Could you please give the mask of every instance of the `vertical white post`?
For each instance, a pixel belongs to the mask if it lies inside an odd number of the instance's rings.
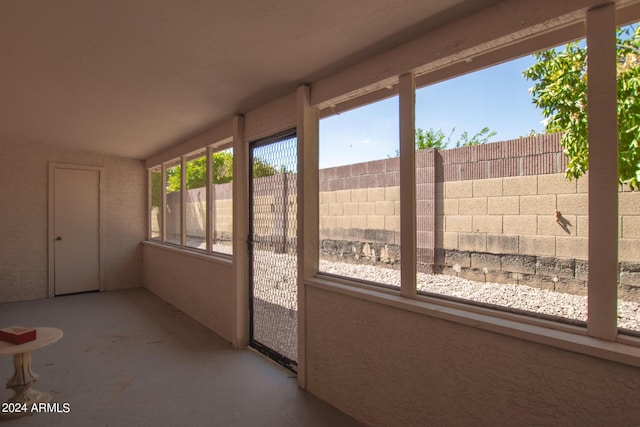
[[[152,240],[152,223],[151,219],[152,205],[152,171],[149,169],[147,169],[147,208],[146,212],[147,222],[147,240]]]
[[[186,160],[183,155],[180,160],[181,169],[180,202],[180,244],[183,248],[186,246],[186,200],[187,196],[186,181]]]
[[[401,254],[401,294],[406,297],[414,297],[416,292],[416,194],[415,173],[416,169],[415,158],[415,79],[412,73],[400,75],[399,84],[399,108],[400,160],[400,200]]]
[[[166,213],[167,205],[166,189],[167,185],[166,172],[166,165],[162,163],[161,168],[161,175],[162,173],[161,182],[162,182],[161,187],[162,194],[161,201],[161,208],[160,206],[161,214],[161,241],[166,243],[166,221],[167,217]]]
[[[298,382],[299,388],[306,389],[306,293],[305,280],[315,276],[318,271],[319,243],[319,111],[310,105],[310,87],[302,86],[297,89],[297,131],[298,153],[297,196],[298,203],[297,222],[298,273]]]
[[[617,282],[618,206],[617,139],[615,5],[609,4],[589,11],[587,15],[588,81],[587,93],[589,164],[589,179],[588,302],[588,318],[587,331],[590,336],[608,340],[615,340],[617,332]]]
[[[238,349],[246,347],[249,343],[249,280],[248,271],[249,267],[247,238],[249,233],[248,220],[249,216],[248,205],[248,174],[250,170],[248,162],[248,147],[244,137],[244,116],[234,116],[232,128],[233,136],[233,182],[232,186],[233,198],[233,235],[232,239],[233,251],[233,275],[235,282],[233,294],[234,298],[234,315],[233,320],[232,343],[233,348]]]
[[[209,253],[212,251],[212,244],[213,246],[212,238],[213,230],[212,226],[213,222],[213,205],[215,202],[213,195],[213,187],[212,180],[213,176],[212,165],[212,157],[213,151],[211,146],[208,146],[205,153],[206,157],[206,209],[205,222],[206,220],[205,230],[206,252]]]

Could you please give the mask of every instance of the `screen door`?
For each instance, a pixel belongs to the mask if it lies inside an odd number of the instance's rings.
[[[296,371],[297,351],[297,261],[296,234],[297,188],[296,184],[297,170],[297,140],[295,131],[291,131],[252,143],[250,151],[250,224],[249,241],[250,263],[250,314],[251,318],[250,345],[269,357],[291,370]]]

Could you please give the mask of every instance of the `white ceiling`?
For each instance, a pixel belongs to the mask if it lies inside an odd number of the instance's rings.
[[[299,84],[310,83],[370,56],[406,41],[429,29],[487,6],[497,0],[80,0],[0,0],[0,136],[16,140],[49,143],[134,158],[143,159],[214,125],[294,90]]]

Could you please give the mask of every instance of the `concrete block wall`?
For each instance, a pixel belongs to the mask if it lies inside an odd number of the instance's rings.
[[[468,250],[487,250],[487,236],[471,232],[474,228],[503,235],[503,220],[487,213],[501,211],[513,216],[507,220],[507,228],[521,225],[519,209],[511,204],[521,191],[532,192],[532,182],[506,182],[503,195],[502,180],[498,191],[492,179],[502,179],[509,176],[518,177],[523,174],[545,174],[563,172],[566,163],[559,144],[559,135],[543,135],[516,140],[442,151],[432,150],[421,150],[416,153],[417,260],[419,272],[433,273],[436,263],[436,248],[458,247],[458,240],[462,239],[462,246]],[[399,261],[399,197],[399,159],[393,158],[320,170],[320,225],[321,255],[351,261],[371,260],[368,249],[373,246],[379,251],[387,251],[390,244],[397,253],[394,262]],[[477,215],[469,214],[444,217],[442,212],[444,202],[448,209],[456,209],[465,212],[483,212]],[[503,242],[513,244],[513,240],[501,238],[489,240],[490,247]],[[445,182],[448,186],[449,198],[443,195]],[[461,237],[451,232],[466,233]],[[395,202],[395,209],[391,211],[391,202]],[[469,186],[473,181],[475,188]]]
[[[435,150],[421,150],[416,153],[416,243],[417,249],[416,254],[417,268],[419,272],[428,273],[434,273],[433,267],[435,262],[436,235],[438,230],[443,226],[436,215],[436,201],[438,197],[442,197],[441,191],[442,187],[438,187],[436,183],[436,174],[437,170],[436,165],[442,164],[442,157],[440,153]]]
[[[565,177],[566,160],[560,144],[560,133],[440,151],[422,149],[416,153],[417,254],[419,272],[449,274],[480,281],[523,284],[579,294],[586,294],[588,218],[588,177],[570,180]],[[346,262],[395,264],[399,259],[399,179],[398,158],[320,170],[320,224],[321,256]],[[640,193],[622,189],[619,196],[619,224],[620,295],[625,299],[640,300]]]
[[[443,183],[443,194],[439,221],[442,225],[441,249],[438,253],[436,271],[456,275],[475,280],[503,283],[522,283],[550,289],[563,289],[579,294],[585,294],[586,273],[581,275],[581,271],[586,269],[588,220],[588,201],[585,183],[586,178],[571,182],[561,173],[548,175],[496,178],[474,181],[456,181]]]
[[[255,179],[253,183],[253,203],[255,208],[254,227],[257,241],[282,245],[285,241],[290,243],[291,248],[295,247],[297,210],[296,205],[297,201],[296,174],[277,174]],[[212,194],[214,202],[212,214],[213,222],[214,238],[219,241],[231,241],[233,218],[232,183],[212,185]],[[206,228],[206,187],[201,187],[187,190],[185,197],[186,203],[185,209],[186,215],[186,234],[188,238],[205,238]],[[180,192],[174,192],[167,195],[167,202],[168,208],[166,218],[167,236],[179,235],[180,225]],[[152,209],[151,220],[153,229],[159,229],[157,210]]]
[[[252,201],[255,214],[253,219],[254,239],[256,243],[263,243],[279,252],[286,250],[295,250],[297,223],[297,174],[286,173],[253,179],[253,197]]]
[[[187,238],[199,238],[204,239],[206,232],[206,187],[201,187],[187,190],[185,200],[186,204],[185,211],[185,218],[186,234]]]
[[[436,256],[435,271],[481,281],[504,283],[518,283],[579,294],[586,294],[588,235],[588,177],[570,180],[565,177],[564,170],[566,163],[559,144],[560,134],[442,151],[442,182],[437,183],[436,222],[439,226],[436,241]],[[622,298],[640,301],[640,235],[637,224],[640,220],[640,193],[624,188],[619,193],[619,227],[620,294]]]
[[[442,247],[446,249],[457,249],[484,252],[513,253],[527,255],[540,255],[586,259],[587,252],[586,239],[588,231],[588,197],[586,186],[581,183],[587,179],[569,181],[563,173],[549,175],[495,178],[478,181],[456,181],[443,183],[442,215],[443,232]],[[622,199],[621,204],[629,203]]]
[[[233,224],[232,199],[217,199],[214,204],[213,221],[213,230],[215,239],[227,241],[231,242]]]
[[[377,264],[381,263],[391,266],[397,266],[400,254],[400,209],[399,158],[386,159],[320,170],[320,188],[319,201],[321,256],[328,259],[339,259],[340,261]]]
[[[588,179],[569,180],[565,176],[566,160],[560,144],[560,133],[447,150],[421,150],[416,153],[417,259],[419,272],[452,274],[475,280],[508,283],[519,283],[582,294],[586,293],[588,218]],[[320,170],[320,255],[325,259],[398,267],[400,256],[400,214],[399,159],[391,158]],[[256,240],[270,245],[287,243],[294,248],[296,212],[296,174],[278,174],[254,180],[254,195]],[[640,300],[640,193],[622,188],[619,197],[619,225],[620,294],[627,299]],[[215,185],[215,225],[218,238],[230,237],[232,221],[231,184]],[[187,194],[187,207],[193,227],[187,227],[188,234],[204,233],[204,189],[194,189]]]
[[[333,192],[320,192],[320,234],[321,238],[328,238],[341,239],[345,237],[354,237],[360,235],[364,236],[368,230],[385,231],[390,233],[378,233],[370,238],[387,243],[399,243],[399,233],[400,229],[399,216],[400,203],[399,199],[400,189],[397,185],[392,187],[340,190]]]
[[[232,183],[214,184],[212,190],[214,203],[212,214],[214,235],[216,239],[225,240],[230,240],[232,235]],[[201,187],[187,190],[185,195],[186,205],[185,209],[186,217],[186,234],[188,238],[205,238],[206,230],[206,187]],[[179,235],[180,225],[180,192],[174,192],[167,195],[167,202],[168,208],[166,216],[167,226],[167,235]],[[153,208],[151,213],[152,229],[159,230],[159,224],[157,212],[157,208]]]

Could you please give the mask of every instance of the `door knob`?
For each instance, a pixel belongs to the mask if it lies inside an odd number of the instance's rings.
[[[59,236],[54,240],[59,241],[63,240],[62,239],[62,238],[63,237]]]

